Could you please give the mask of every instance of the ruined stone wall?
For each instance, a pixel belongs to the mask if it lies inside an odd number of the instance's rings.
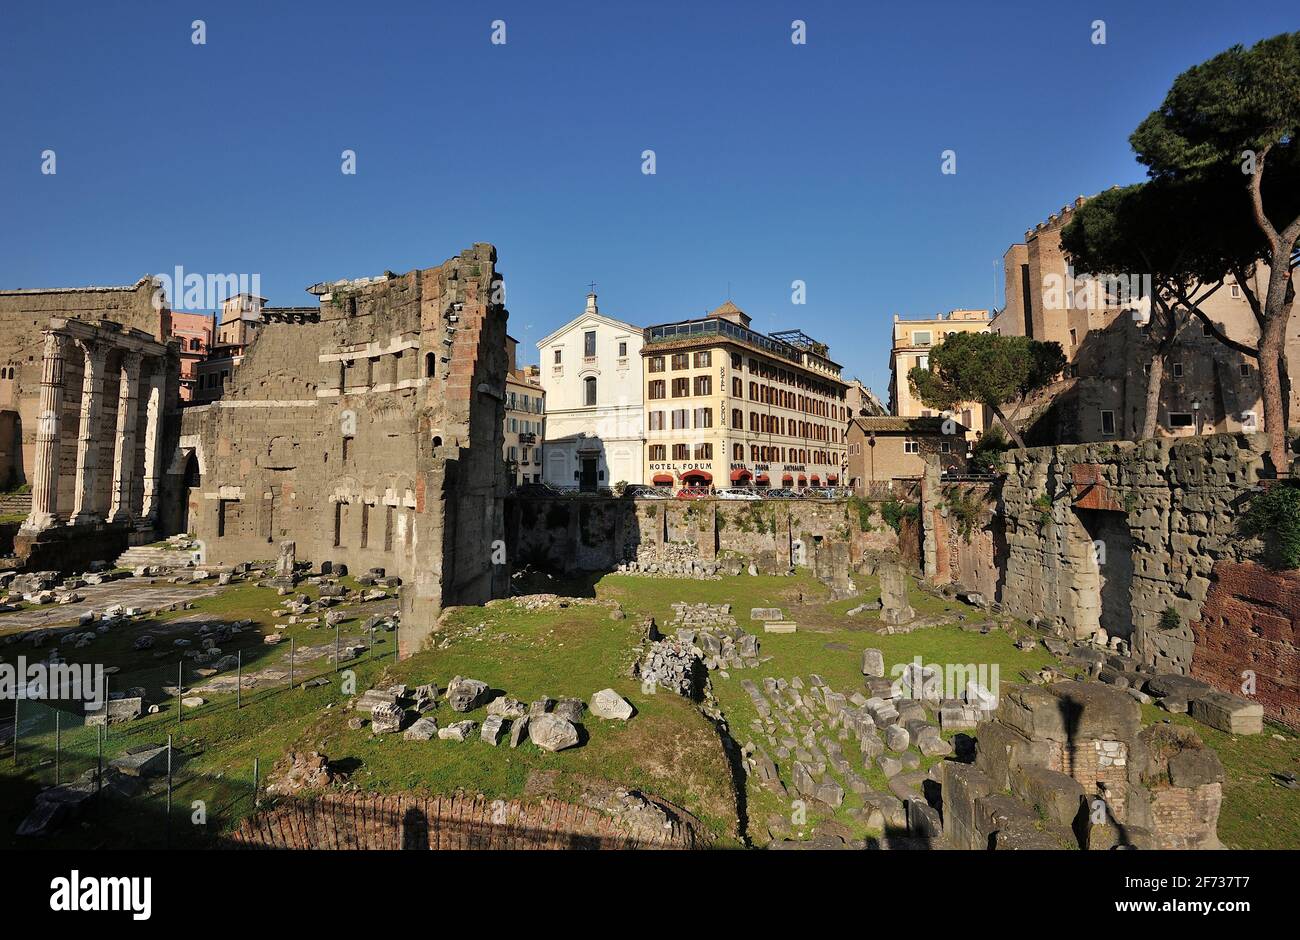
[[[610,570],[625,561],[678,561],[684,549],[696,560],[754,564],[765,573],[785,572],[793,565],[802,545],[803,563],[811,568],[824,556],[842,558],[846,570],[865,550],[895,548],[898,540],[876,515],[871,532],[862,530],[856,510],[843,500],[814,501],[660,500],[630,500],[594,497],[520,497],[511,501],[510,552],[512,566],[527,564],[572,572]]]
[[[1263,470],[1267,439],[1260,435],[1219,435],[1196,438],[1041,448],[1007,452],[1002,499],[1008,547],[1002,604],[1014,616],[1037,619],[1060,636],[1085,639],[1104,629],[1109,635],[1128,638],[1138,659],[1163,671],[1187,673],[1192,665],[1194,640],[1190,624],[1198,619],[1210,588],[1212,571],[1219,560],[1239,561],[1256,547],[1236,533],[1236,517]],[[1165,630],[1159,623],[1166,608],[1175,610],[1179,627]]]
[[[1005,529],[1000,501],[1000,484],[984,482],[943,483],[934,471],[924,478],[922,501],[925,574],[933,584],[956,584],[967,591],[980,593],[989,602],[1000,602],[1007,550]],[[972,510],[978,514],[967,521],[961,517]]]
[[[404,653],[416,649],[444,604],[479,604],[505,591],[507,571],[492,562],[493,544],[503,538],[504,467],[501,457],[504,400],[506,310],[492,298],[499,281],[491,245],[478,245],[437,268],[322,286],[319,316],[268,321],[233,376],[228,394],[214,403],[186,410],[173,472],[180,477],[193,459],[201,482],[188,491],[188,513],[210,563],[229,563],[274,557],[277,542],[295,540],[299,559],[340,562],[359,572],[375,566],[404,579],[401,645]]]
[[[507,538],[511,565],[517,569],[524,566],[567,573],[611,570],[624,561],[635,559],[640,538],[638,505],[630,500],[597,497],[581,498],[517,497],[507,501]]]
[[[1189,729],[1160,725],[1142,728],[1140,706],[1130,695],[1101,683],[1064,681],[1042,687],[1014,685],[1002,689],[995,719],[978,725],[975,766],[947,763],[942,793],[946,833],[956,848],[1069,847],[1108,849],[1120,844],[1142,848],[1187,849],[1218,848],[1217,827],[1224,775],[1218,756]]]

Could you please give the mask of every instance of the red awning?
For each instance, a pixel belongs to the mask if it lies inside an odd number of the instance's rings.
[[[827,484],[834,484],[838,482],[838,474],[827,474]]]
[[[744,468],[731,471],[730,478],[732,482],[738,482],[742,480],[747,479],[751,476],[750,471]]]
[[[653,483],[657,485],[668,484],[673,484],[673,478],[670,474],[662,473],[654,475],[653,479]]]
[[[769,484],[770,480],[768,474],[764,473],[759,473],[755,479],[755,484],[760,484],[765,486]]]
[[[819,475],[814,474],[811,478],[812,485],[816,486],[820,484],[820,479]]]
[[[801,474],[798,478],[798,485],[803,486],[807,486],[807,480],[806,476]]]
[[[711,482],[712,478],[711,473],[702,470],[694,469],[683,472],[681,476],[682,481],[700,480],[704,482]]]
[[[793,484],[794,480],[793,476],[789,474],[785,474],[782,478],[782,484],[786,485]]]

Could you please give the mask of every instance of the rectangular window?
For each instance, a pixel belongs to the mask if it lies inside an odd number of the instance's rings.
[[[1252,432],[1256,430],[1256,413],[1252,411],[1242,412],[1241,419],[1243,431]]]
[[[689,368],[689,355],[685,353],[681,353],[672,355],[672,369],[676,371]]]
[[[1110,436],[1115,434],[1115,419],[1113,410],[1101,410],[1101,418],[1102,434]]]
[[[711,408],[699,408],[695,410],[695,428],[712,428],[712,415],[713,413]]]
[[[587,358],[594,358],[596,355],[596,331],[586,331],[584,334],[584,356]]]
[[[689,397],[690,391],[689,379],[685,377],[673,379],[672,393],[672,397]]]
[[[559,365],[562,363],[562,349],[556,348],[554,351],[554,364]]]
[[[664,371],[665,365],[665,358],[662,356],[655,356],[649,358],[649,372],[654,373],[659,373]]]
[[[1193,427],[1193,416],[1191,413],[1169,412],[1169,428],[1188,428]]]
[[[1184,368],[1182,363],[1174,363],[1172,369],[1173,376],[1176,378],[1181,378],[1184,374]]]
[[[1239,366],[1239,370],[1241,377],[1246,378],[1250,377],[1250,369],[1249,365],[1245,363],[1241,363]]]
[[[731,362],[733,370],[740,370],[743,368],[742,361],[742,357],[738,354],[733,353],[731,356]]]
[[[618,344],[618,356],[621,358],[625,358],[627,355],[627,341],[620,341]]]
[[[664,430],[664,411],[651,411],[649,414],[649,430],[654,431]]]
[[[711,365],[711,351],[703,351],[695,353],[694,358],[694,367],[697,368],[707,367]]]
[[[932,335],[930,331],[913,331],[912,336],[912,341],[914,346],[927,346],[931,344]]]
[[[650,461],[664,461],[666,458],[666,445],[660,444],[653,444],[649,446]]]
[[[648,397],[653,400],[663,400],[666,396],[666,384],[665,380],[652,380],[648,386]]]
[[[711,376],[705,375],[695,376],[694,385],[694,394],[697,396],[706,396],[711,395]]]
[[[713,456],[712,443],[704,443],[702,444],[697,444],[695,448],[695,460],[711,460]]]
[[[690,449],[688,444],[673,444],[673,460],[677,461],[690,460]]]
[[[676,430],[689,428],[689,409],[674,409],[672,412],[672,428]]]
[[[904,440],[904,452],[907,454],[919,454],[920,450],[919,443],[914,440]]]

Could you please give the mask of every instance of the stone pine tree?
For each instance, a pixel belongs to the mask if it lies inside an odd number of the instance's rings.
[[[1244,212],[1232,213],[1232,206],[1215,215],[1204,211],[1188,184],[1166,180],[1106,190],[1080,206],[1062,233],[1061,244],[1077,272],[1092,276],[1097,282],[1131,286],[1136,274],[1146,296],[1120,297],[1125,312],[1137,317],[1142,309],[1150,309],[1145,326],[1149,363],[1144,415],[1137,440],[1156,436],[1160,401],[1167,359],[1183,329],[1195,318],[1206,319],[1198,306],[1222,288],[1231,245],[1249,242],[1249,233],[1240,231],[1248,221]],[[1225,341],[1258,359],[1258,350],[1224,337]],[[1249,264],[1249,258],[1232,258],[1234,264]]]
[[[1231,186],[1251,211],[1262,258],[1270,271],[1263,297],[1257,297],[1247,282],[1240,285],[1261,323],[1259,354],[1265,422],[1271,440],[1270,453],[1277,472],[1284,473],[1288,465],[1286,445],[1286,412],[1283,384],[1286,327],[1295,298],[1293,275],[1298,259],[1297,242],[1300,236],[1300,77],[1300,32],[1277,35],[1247,48],[1238,45],[1178,75],[1160,108],[1148,115],[1129,140],[1153,179],[1186,181],[1210,193],[1224,184],[1233,169],[1238,179]]]
[[[976,402],[987,406],[1016,445],[1024,450],[1025,442],[1014,426],[1014,421],[1027,398],[1034,392],[1046,387],[1065,367],[1065,358],[1059,343],[1037,341],[1021,336],[1005,336],[995,333],[953,333],[930,351],[928,367],[913,367],[908,374],[909,384],[914,394],[926,405],[942,410],[956,409],[963,402]],[[1009,404],[1014,406],[1009,418],[1003,409]]]

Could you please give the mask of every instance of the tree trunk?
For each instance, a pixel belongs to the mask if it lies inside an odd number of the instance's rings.
[[[1142,429],[1138,440],[1143,440],[1155,438],[1158,420],[1158,411],[1163,379],[1166,350],[1162,347],[1157,347],[1150,360],[1150,373],[1147,387]]]
[[[1280,312],[1269,316],[1260,339],[1260,351],[1259,364],[1261,372],[1262,392],[1265,428],[1270,438],[1270,453],[1276,474],[1281,477],[1289,472],[1286,419],[1281,384],[1281,358],[1284,353],[1285,330],[1288,320]]]
[[[1026,445],[1022,437],[1004,415],[999,406],[991,403],[990,408],[1003,428],[1021,451],[1026,450]]]

